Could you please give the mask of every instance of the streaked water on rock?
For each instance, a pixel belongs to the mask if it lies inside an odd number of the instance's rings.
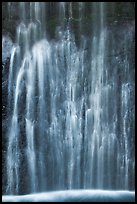
[[[6,160],[7,174],[7,181],[6,194],[22,194],[22,188],[26,188],[25,193],[39,192],[53,190],[78,189],[116,189],[129,190],[134,188],[130,182],[134,177],[134,168],[133,141],[133,130],[134,116],[133,95],[134,89],[133,70],[130,69],[129,56],[126,51],[123,57],[117,55],[122,49],[127,50],[130,42],[133,37],[133,27],[129,28],[119,44],[120,48],[117,47],[116,39],[111,35],[106,25],[106,17],[107,3],[103,2],[98,3],[94,2],[90,4],[90,10],[94,12],[94,17],[91,21],[91,25],[92,35],[87,37],[83,35],[84,25],[83,20],[86,3],[82,2],[77,3],[78,11],[77,18],[75,19],[72,6],[72,2],[60,2],[56,3],[55,10],[57,17],[58,26],[56,28],[56,35],[55,39],[49,39],[48,30],[48,18],[46,12],[55,6],[50,2],[29,2],[31,3],[19,2],[20,16],[20,23],[17,28],[16,43],[13,47],[10,62],[8,84],[8,105],[10,112],[10,121],[7,133],[8,140]],[[78,21],[77,36],[75,34],[72,23],[74,19]],[[109,55],[112,55],[109,60]]]

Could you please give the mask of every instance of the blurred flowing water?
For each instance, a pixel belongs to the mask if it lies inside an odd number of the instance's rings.
[[[56,7],[49,2],[29,2],[31,3],[19,2],[20,23],[16,30],[16,42],[13,47],[10,62],[8,81],[8,105],[10,117],[7,133],[8,138],[6,156],[6,195],[39,192],[53,190],[78,189],[118,189],[127,190],[134,189],[134,141],[134,104],[133,100],[134,86],[134,73],[130,66],[128,51],[129,44],[133,37],[133,27],[131,27],[123,37],[120,44],[117,39],[111,38],[106,25],[107,19],[105,15],[107,12],[107,2],[96,2],[90,3],[90,11],[94,13],[90,26],[91,33],[87,38],[84,34],[84,20],[86,3],[82,2],[77,2],[77,18],[74,17],[72,2],[60,2],[56,3]],[[47,29],[49,19],[47,12],[52,9],[56,14],[56,20],[59,26],[56,26],[56,39],[49,39],[48,28]],[[115,54],[120,52],[122,47],[126,52],[123,57]],[[77,31],[74,31],[72,21],[78,21],[77,27]],[[108,55],[112,55],[110,60]]]

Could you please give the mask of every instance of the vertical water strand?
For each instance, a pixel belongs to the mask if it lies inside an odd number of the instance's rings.
[[[53,169],[54,167],[53,174],[53,185],[56,185],[56,188],[60,188],[61,186],[60,179],[62,178],[62,182],[64,183],[64,177],[63,179],[62,176],[62,170],[58,171],[62,166],[61,153],[62,152],[60,143],[61,137],[60,131],[61,127],[61,117],[59,114],[59,109],[60,105],[59,104],[61,92],[61,88],[59,85],[59,84],[62,80],[61,79],[61,74],[62,62],[59,67],[59,61],[61,62],[61,59],[59,60],[59,54],[60,54],[59,50],[58,50],[60,46],[57,44],[56,43],[53,47],[54,51],[53,54],[54,61],[53,65],[50,60],[50,64],[52,64],[52,70],[52,72],[50,68],[51,75],[51,79],[52,83],[51,92],[51,114],[52,118],[51,125],[52,130],[51,135],[51,143],[53,158],[52,157],[53,163]],[[57,171],[55,171],[55,170],[57,166]]]
[[[12,90],[13,82],[13,71],[14,61],[16,53],[16,51],[18,48],[17,47],[13,47],[11,53],[10,63],[9,70],[8,86],[8,98],[10,102],[11,98]]]
[[[81,86],[79,79],[79,73],[81,73],[81,79],[83,80],[84,61],[84,57],[85,53],[82,51],[78,51],[80,52],[78,57],[76,65],[77,67],[79,63],[79,68],[77,68],[77,73],[76,88],[75,99],[77,103],[77,113],[76,111],[77,117],[77,135],[79,136],[76,136],[77,140],[77,143],[75,147],[76,147],[78,143],[78,150],[77,155],[78,165],[77,163],[78,174],[77,172],[78,177],[77,186],[75,187],[80,188],[82,186],[81,179],[82,174],[81,163],[82,159],[81,157],[81,153],[83,146],[82,142],[83,138],[83,125],[82,121],[83,113],[83,105],[84,101],[83,97],[79,96],[77,96],[77,94],[79,95],[84,90],[80,89],[82,90],[78,89],[82,86],[83,88],[83,83]]]
[[[47,16],[46,18],[47,9],[46,11],[47,7],[47,3],[43,2],[41,2],[40,5],[41,19],[41,28],[42,26],[41,30],[42,28],[42,33],[41,37],[44,38],[46,38],[47,33],[46,32],[47,28],[46,30],[46,23],[44,22],[47,22]]]
[[[58,48],[59,50],[58,44],[54,46],[55,52],[55,56],[54,66],[56,66],[52,69],[54,69],[54,85],[53,92],[54,90],[53,96],[53,100],[51,99],[53,101],[52,106],[52,128],[53,126],[52,139],[53,137],[52,143],[54,143],[54,149],[56,149],[56,155],[54,157],[54,169],[55,169],[57,165],[57,169],[62,166],[62,161],[58,161],[61,159],[61,154],[60,156],[61,151],[61,147],[60,143],[61,139],[60,131],[61,123],[61,118],[59,116],[59,104],[60,98],[59,98],[61,93],[60,92],[60,88],[61,88],[59,84],[60,81],[59,76],[60,75],[59,72],[59,53]],[[61,172],[58,172],[58,176],[54,170],[54,181],[53,179],[54,186],[56,182],[57,188],[60,188],[60,178],[62,177]]]
[[[60,169],[58,173],[59,175],[59,188],[65,188],[65,184],[66,180],[65,179],[66,167],[65,163],[67,163],[67,158],[65,158],[65,150],[66,152],[65,143],[65,118],[65,96],[66,98],[65,91],[66,84],[65,83],[66,79],[65,70],[65,61],[64,57],[65,53],[65,46],[66,48],[65,42],[62,35],[61,37],[60,35],[61,38],[57,46],[55,44],[56,52],[55,54],[54,52],[55,63],[54,63],[57,68],[55,69],[53,65],[53,70],[57,70],[52,72],[54,72],[54,74],[55,78],[54,87],[56,99],[55,101],[56,119],[56,126],[57,130],[55,129],[54,131],[56,132],[55,136],[56,136],[55,140],[57,140],[55,144],[58,145],[58,157],[56,157],[58,168]],[[63,32],[59,34],[63,35]],[[56,173],[56,177],[58,177],[57,175]]]
[[[67,180],[66,178],[67,160],[66,156],[67,150],[65,136],[65,121],[66,117],[64,116],[65,114],[65,84],[65,80],[66,74],[64,74],[64,69],[68,69],[65,66],[65,48],[66,48],[64,36],[65,23],[67,22],[66,13],[66,6],[67,2],[59,2],[57,3],[58,15],[58,20],[59,26],[56,30],[56,36],[59,40],[60,41],[56,44],[52,45],[52,49],[53,53],[52,56],[54,60],[52,60],[52,71],[50,68],[51,82],[51,96],[52,94],[51,101],[51,105],[52,103],[51,109],[52,121],[51,136],[53,139],[52,143],[54,143],[53,148],[53,149],[57,151],[53,151],[54,156],[54,179],[55,185],[57,189],[65,189],[66,187]],[[58,169],[55,171],[56,167]]]
[[[8,17],[10,21],[11,15],[11,7],[12,5],[11,4],[13,3],[9,2],[8,3]]]
[[[80,51],[79,53],[76,47],[75,42],[72,43],[72,48],[74,52],[71,56],[71,65],[72,67],[70,79],[71,89],[71,119],[70,117],[71,123],[71,131],[73,144],[72,145],[73,155],[72,159],[73,167],[73,188],[77,188],[79,187],[80,169],[79,157],[80,153],[80,148],[81,140],[78,127],[78,118],[79,120],[78,111],[78,107],[76,98],[77,84],[78,72],[80,71],[79,68],[80,67],[79,65]],[[77,175],[77,177],[74,176]]]
[[[97,167],[97,170],[95,174],[96,181],[95,182],[97,187],[100,187],[98,186],[99,172],[99,144],[101,135],[100,128],[100,89],[101,83],[100,85],[101,70],[100,63],[99,65],[101,58],[100,60],[99,50],[95,50],[97,49],[96,47],[97,45],[99,49],[101,49],[100,45],[98,41],[98,40],[95,41],[95,45],[94,52],[98,51],[97,52],[97,54],[94,60],[93,66],[92,68],[94,73],[92,75],[94,74],[94,80],[92,80],[92,88],[93,90],[91,98],[92,97],[93,97],[92,102],[93,100],[92,108],[93,106],[94,124],[94,129],[92,137],[93,137],[92,142],[93,140],[92,146],[93,150],[94,168],[95,170]]]
[[[134,82],[131,82],[130,73],[130,67],[128,59],[128,56],[126,52],[125,55],[125,60],[124,58],[125,69],[124,71],[125,79],[124,83],[122,85],[121,95],[122,105],[122,113],[121,113],[123,120],[123,131],[124,149],[124,155],[125,155],[124,159],[125,177],[124,182],[125,180],[124,187],[126,189],[130,188],[129,187],[129,181],[130,183],[129,177],[129,173],[130,173],[129,169],[133,168],[130,165],[131,160],[130,155],[131,154],[130,151],[131,151],[129,146],[129,135],[131,135],[130,128],[130,124],[129,126],[131,114],[131,109],[132,99],[131,101],[132,86]],[[129,50],[128,45],[127,36],[125,36],[124,41],[124,48],[127,52],[128,48]],[[130,36],[131,39],[132,35],[130,29],[128,33],[129,34],[126,34]]]
[[[83,23],[84,13],[85,9],[85,5],[83,2],[79,2],[78,4],[79,8],[78,21],[79,19],[78,25],[79,23],[79,33],[76,37],[76,41],[78,37],[79,51],[79,59],[77,59],[77,65],[78,67],[77,72],[76,91],[77,114],[78,120],[78,124],[77,129],[78,132],[76,137],[78,137],[78,142],[77,146],[79,147],[79,157],[78,155],[79,161],[78,159],[79,165],[79,174],[78,172],[79,178],[78,182],[79,184],[79,189],[80,187],[84,188],[88,188],[86,185],[85,180],[85,176],[87,173],[85,172],[89,171],[90,173],[90,169],[87,168],[86,163],[87,163],[86,150],[87,145],[86,144],[86,138],[88,133],[84,131],[88,127],[86,126],[85,125],[85,117],[86,97],[86,82],[87,84],[85,73],[87,70],[88,69],[87,64],[88,64],[86,60],[87,52],[86,50],[87,42],[86,38],[82,35]],[[88,185],[90,182],[88,179]],[[89,179],[90,176],[87,178]]]
[[[70,50],[70,39],[68,35],[68,41],[66,45],[66,50],[67,48],[66,52],[67,60],[67,79],[66,90],[67,100],[67,104],[66,109],[67,107],[66,116],[66,139],[68,140],[66,140],[68,152],[67,151],[68,157],[68,163],[67,171],[68,179],[67,177],[68,183],[68,188],[71,189],[72,187],[72,171],[73,165],[72,161],[73,157],[72,141],[71,126],[70,120],[71,116],[71,91],[70,76],[70,72],[71,66],[70,66],[71,61]]]
[[[44,153],[45,145],[46,141],[45,128],[46,130],[45,121],[46,110],[45,101],[45,94],[44,90],[45,80],[45,71],[46,67],[44,65],[46,64],[48,48],[48,44],[47,42],[43,40],[41,43],[37,43],[33,48],[33,56],[36,61],[35,66],[35,71],[37,72],[38,80],[38,85],[37,83],[38,89],[38,97],[39,95],[38,104],[38,114],[37,116],[38,120],[39,138],[39,149],[38,156],[39,174],[40,190],[44,190],[46,185],[45,172]]]
[[[91,81],[88,81],[91,83],[91,93],[89,97],[90,104],[89,109],[90,110],[86,110],[85,119],[85,134],[84,132],[85,138],[85,143],[87,142],[88,132],[89,127],[88,129],[89,123],[92,128],[89,133],[90,134],[89,139],[89,144],[91,144],[90,149],[90,153],[88,154],[92,155],[90,157],[90,172],[91,176],[90,179],[91,187],[95,189],[96,185],[97,182],[95,169],[97,168],[96,165],[97,158],[96,157],[96,153],[95,134],[95,115],[94,111],[95,111],[94,101],[95,96],[94,92],[96,83],[96,77],[97,55],[97,37],[96,28],[97,24],[94,25],[94,21],[98,22],[94,17],[93,25],[92,25],[94,28],[94,33],[91,46],[91,76],[90,74]],[[85,156],[84,157],[84,170],[83,174],[84,178],[84,188],[86,188],[87,184],[87,173],[88,169],[86,165],[87,158],[86,157],[86,152],[84,152]],[[92,3],[94,4],[91,4],[92,8],[92,12],[96,12],[97,14],[97,7],[96,3]],[[91,117],[93,117],[93,121],[89,121],[91,120]],[[92,114],[90,117],[87,115]],[[86,149],[85,147],[85,151],[87,151]],[[89,86],[90,88],[90,85],[88,85]],[[93,176],[94,174],[94,178]]]
[[[79,22],[79,30],[81,36],[82,30],[82,23],[84,10],[85,4],[82,2],[78,2],[79,14],[78,18]]]
[[[102,188],[103,184],[103,155],[102,136],[101,125],[102,121],[101,120],[102,110],[101,97],[103,85],[103,81],[104,53],[104,35],[103,8],[103,4],[99,5],[99,9],[97,5],[98,4],[94,3],[93,8],[97,10],[100,9],[99,10],[100,16],[97,22],[98,22],[98,29],[96,26],[95,36],[93,37],[92,46],[92,51],[91,72],[91,85],[90,106],[91,111],[92,109],[93,114],[93,118],[94,124],[92,121],[92,113],[90,117],[87,115],[88,116],[87,120],[89,120],[93,127],[93,129],[91,133],[91,139],[90,143],[93,144],[88,148],[91,149],[91,167],[92,174],[93,176],[94,172],[96,168],[97,170],[95,173],[94,179],[91,178],[91,182],[94,187],[94,185],[98,188]],[[87,124],[85,124],[85,127],[87,127]],[[98,34],[99,31],[99,36]]]
[[[77,108],[78,120],[78,141],[77,141],[79,144],[79,157],[78,155],[79,161],[79,178],[78,182],[79,186],[77,187],[81,188],[85,187],[84,184],[84,175],[86,170],[88,170],[85,167],[85,144],[84,146],[85,139],[84,141],[85,136],[86,136],[84,131],[86,127],[85,126],[85,120],[84,116],[85,112],[85,103],[86,99],[85,94],[85,79],[84,72],[86,69],[85,62],[85,58],[86,54],[84,48],[85,50],[85,44],[86,44],[83,40],[83,43],[81,43],[81,49],[79,50],[80,54],[79,55],[79,59],[77,59],[78,62],[77,66],[79,66],[77,78],[76,85],[77,90],[76,91]],[[80,39],[81,37],[81,27],[80,29]],[[79,11],[83,12],[83,9],[79,10]],[[80,21],[79,23],[81,23]],[[82,13],[81,14],[82,16]]]
[[[80,69],[80,57],[84,57],[82,56],[82,52],[78,51],[77,47],[76,46],[76,41],[72,32],[70,42],[71,40],[70,47],[71,56],[70,60],[70,64],[69,66],[71,67],[70,72],[70,119],[71,133],[70,133],[72,136],[72,156],[71,160],[72,166],[72,179],[73,181],[72,188],[78,188],[80,183],[80,153],[81,139],[78,127],[78,123],[79,117],[78,111],[79,107],[78,107],[76,95],[77,93],[77,87],[78,75],[81,70]],[[70,10],[69,19],[72,20],[72,14],[73,16],[72,9],[72,3],[70,6]],[[74,176],[77,175],[77,178]]]
[[[66,138],[67,152],[68,156],[67,171],[67,185],[68,189],[71,189],[72,187],[73,169],[73,141],[72,132],[71,127],[72,129],[71,122],[72,109],[71,104],[71,94],[72,90],[71,79],[71,71],[72,67],[71,60],[71,35],[70,30],[72,14],[72,3],[69,2],[68,5],[68,22],[66,36],[66,51],[66,59],[67,71],[66,94],[67,105],[66,108],[67,108],[66,113]]]
[[[39,2],[35,2],[34,5],[34,12],[35,18],[37,21],[37,22],[41,24],[41,19],[40,16],[41,18],[40,13],[41,11],[40,7],[40,3]]]
[[[46,35],[46,31],[45,33],[46,27],[46,18],[44,21],[43,17],[45,17],[45,3],[41,2],[34,2],[34,10],[35,22],[37,26],[37,40],[43,38],[43,36],[45,37]]]
[[[34,4],[33,2],[30,2],[29,8],[30,6],[30,12],[29,10],[30,14],[30,21],[32,22],[34,18],[34,14],[33,10]]]
[[[45,8],[42,3],[44,3],[42,2],[30,2],[29,7],[30,17],[30,21],[28,25],[28,28],[30,28],[30,36],[31,36],[29,44],[30,42],[32,45],[38,40],[42,37],[42,29],[41,22],[42,14],[44,18],[45,16],[43,15],[43,11]],[[43,25],[43,28],[45,28],[45,25]],[[41,5],[42,4],[42,7]]]
[[[44,90],[44,64],[43,59],[44,61],[44,56],[43,54],[45,51],[44,45],[40,44],[36,46],[36,51],[35,49],[36,54],[35,56],[37,60],[37,64],[38,82],[39,97],[38,108],[38,115],[39,133],[40,146],[39,149],[39,161],[40,167],[39,165],[39,170],[40,176],[39,174],[40,184],[41,185],[40,188],[43,189],[44,187],[45,182],[44,169],[44,150],[45,144],[44,146],[45,140],[45,136],[44,132],[45,124],[45,117],[46,111],[45,107]],[[46,56],[45,54],[45,58],[46,60]]]
[[[64,48],[65,44],[64,39],[62,42],[62,46],[60,46],[60,43],[56,45],[55,44],[56,50],[56,57],[55,64],[56,68],[55,77],[55,94],[56,98],[55,102],[56,102],[55,106],[56,120],[56,129],[54,130],[56,133],[56,137],[55,141],[56,141],[55,145],[57,145],[54,147],[58,149],[57,154],[56,160],[58,168],[62,167],[62,169],[64,164],[63,159],[63,147],[64,133],[62,130],[62,123],[64,119],[62,114],[62,109],[64,108],[61,103],[65,96],[64,95],[65,90],[64,75],[64,63],[63,59],[64,55]],[[58,179],[59,187],[60,188],[64,186],[64,175],[63,168],[60,173],[58,172],[60,175]],[[60,162],[58,161],[59,159],[60,157]],[[57,178],[57,173],[56,176]]]
[[[59,9],[59,21],[62,29],[64,29],[66,20],[67,20],[66,17],[66,4],[68,3],[64,2],[60,2],[58,3]]]
[[[56,181],[57,181],[59,176],[56,178],[56,173],[57,171],[58,173],[58,168],[56,164],[56,160],[58,155],[57,152],[59,147],[57,147],[58,133],[56,112],[57,110],[56,104],[57,90],[57,83],[56,85],[57,79],[57,68],[58,70],[57,63],[57,49],[56,45],[52,45],[54,46],[54,50],[55,52],[50,53],[50,51],[47,52],[46,60],[48,65],[47,76],[48,74],[48,80],[50,92],[49,97],[48,95],[50,102],[50,115],[49,134],[49,149],[50,155],[49,155],[51,170],[51,176],[50,183],[52,186],[55,185]],[[51,60],[51,55],[52,57],[52,63]],[[53,51],[52,48],[51,51]],[[56,171],[55,170],[56,167]]]
[[[36,187],[37,183],[36,179],[36,158],[35,154],[34,137],[34,123],[35,125],[34,114],[35,110],[34,103],[34,84],[36,68],[36,64],[35,57],[32,61],[32,58],[30,54],[28,53],[26,53],[26,75],[27,79],[26,86],[26,119],[26,131],[27,147],[26,151],[27,155],[27,159],[29,172],[28,172],[30,179],[30,186],[31,192],[36,192]],[[33,56],[34,58],[34,55]]]
[[[19,131],[20,129],[18,123],[18,105],[22,88],[21,84],[24,73],[24,62],[18,73],[15,85],[14,103],[13,114],[11,121],[11,125],[9,129],[8,138],[9,138],[8,142],[7,157],[7,194],[18,194],[19,192],[19,172],[20,160],[19,139],[20,139],[19,135]]]
[[[68,13],[70,14],[68,14],[69,20],[72,20],[73,16],[72,15],[72,2],[69,2],[68,7],[68,11],[69,9]]]
[[[26,24],[23,22],[22,22],[18,25],[17,30],[17,44],[19,47],[19,53],[17,57],[18,62],[16,66],[17,66],[16,69],[19,69],[21,65],[22,61],[24,58],[25,53],[28,51],[30,43],[29,44],[28,34],[28,30]]]
[[[27,3],[25,2],[20,2],[20,18],[21,22],[25,22],[26,18],[26,9],[25,8]]]
[[[121,86],[120,98],[121,112],[120,111],[121,129],[120,140],[119,163],[119,168],[120,180],[119,185],[122,186],[123,189],[128,189],[130,180],[129,179],[129,173],[130,173],[129,169],[131,168],[130,163],[130,153],[131,149],[129,146],[129,137],[131,136],[130,127],[129,129],[130,119],[128,118],[132,117],[129,115],[131,114],[130,110],[132,101],[130,97],[131,97],[131,85],[132,83],[130,78],[130,74],[131,70],[129,68],[128,56],[127,53],[126,53],[129,48],[128,42],[127,40],[127,36],[125,36],[123,40],[124,52],[123,50],[124,55],[123,60],[124,65],[123,76]],[[131,30],[126,34],[129,35],[130,35]],[[124,179],[122,179],[122,175],[124,175]]]
[[[98,58],[98,73],[99,71],[98,79],[99,85],[98,83],[99,101],[98,108],[99,112],[97,117],[99,117],[98,124],[98,125],[97,129],[99,130],[98,135],[98,171],[98,188],[103,188],[103,176],[105,172],[104,171],[104,151],[103,153],[104,148],[102,143],[103,139],[103,137],[102,124],[106,121],[102,121],[102,114],[106,114],[102,111],[104,110],[104,105],[103,107],[101,99],[102,93],[102,91],[104,87],[103,83],[104,75],[103,77],[104,69],[104,62],[105,44],[105,35],[104,20],[104,15],[105,11],[104,2],[101,2],[99,6],[100,18],[100,24],[101,22],[100,29],[99,45]]]
[[[127,83],[128,84],[123,84],[122,87],[121,99],[122,103],[122,109],[123,125],[123,141],[124,145],[123,143],[124,148],[123,155],[123,166],[124,174],[125,176],[123,185],[126,190],[128,187],[128,172],[129,168],[128,170],[129,163],[128,165],[129,161],[128,154],[129,154],[128,150],[128,146],[127,129],[128,113],[128,103],[130,91],[129,88],[129,84]]]

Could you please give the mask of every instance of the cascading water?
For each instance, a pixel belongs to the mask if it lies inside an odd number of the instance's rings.
[[[131,101],[133,96],[134,88],[133,75],[133,70],[130,71],[129,56],[125,53],[123,58],[115,53],[120,52],[114,38],[110,39],[110,32],[107,28],[105,14],[107,10],[107,3],[103,2],[98,3],[96,2],[90,3],[90,11],[94,14],[90,24],[92,32],[88,37],[84,36],[84,15],[86,3],[82,2],[77,3],[78,11],[77,18],[75,18],[74,7],[72,2],[60,2],[56,3],[32,2],[29,3],[19,2],[20,16],[20,23],[17,28],[17,34],[16,43],[13,47],[10,62],[8,82],[8,106],[10,114],[9,125],[6,137],[8,138],[6,156],[6,195],[14,195],[54,190],[77,189],[118,189],[127,190],[134,189],[134,169],[133,140],[134,136],[133,127],[129,125],[134,123],[134,111],[130,110],[135,107]],[[48,28],[48,17],[47,12],[51,11],[53,6],[57,15],[56,39],[49,39]],[[122,38],[121,47],[127,51],[128,42],[133,38],[133,28]],[[77,22],[77,34],[75,34],[73,20]],[[110,54],[112,59],[107,59]],[[123,60],[121,65],[119,60]]]

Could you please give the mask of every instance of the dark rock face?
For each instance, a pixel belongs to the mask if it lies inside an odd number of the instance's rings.
[[[79,16],[79,4],[76,2],[72,2],[72,8],[73,18],[69,20],[71,20],[71,27],[74,32],[76,36],[76,41],[79,41],[79,23],[81,23],[82,27],[81,26],[81,31],[83,35],[86,35],[91,37],[93,33],[93,31],[91,27],[96,25],[96,21],[98,21],[98,18],[96,16],[96,12],[99,12],[99,3],[97,3],[97,10],[95,10],[91,3],[86,2],[82,11],[82,16]],[[106,10],[105,15],[107,26],[112,26],[118,23],[123,24],[128,23],[133,20],[134,20],[135,14],[135,3],[133,2],[111,2],[105,4]],[[16,38],[16,29],[19,24],[22,20],[20,17],[21,9],[21,8],[18,2],[3,2],[2,5],[2,32],[3,34],[8,33],[14,42],[15,42]],[[59,21],[58,17],[59,13],[58,8],[58,3],[56,2],[50,2],[48,6],[49,7],[45,7],[46,15],[45,13],[46,28],[49,40],[55,38],[56,30],[57,26],[61,25],[62,26],[66,27],[67,25],[68,20],[69,16],[69,4],[68,4],[66,12],[66,17],[68,18],[61,18]],[[25,7],[27,15],[26,17],[25,15],[26,21],[27,22],[31,21],[30,20],[30,13],[28,12],[30,8],[29,7],[29,2],[26,2]],[[92,25],[92,19],[96,19]]]
[[[113,122],[113,118],[115,117],[115,109],[120,120],[121,107],[120,100],[122,88],[122,82],[126,83],[131,82],[129,85],[131,91],[130,95],[129,108],[127,123],[127,131],[129,131],[129,136],[128,140],[129,146],[129,155],[134,159],[134,132],[135,128],[134,119],[134,111],[135,107],[134,102],[134,90],[135,86],[134,81],[134,70],[135,66],[134,59],[134,50],[135,42],[134,33],[135,35],[134,26],[134,3],[127,2],[127,4],[120,2],[116,3],[112,2],[110,3],[114,3],[114,10],[112,10],[112,6],[108,2],[108,7],[106,17],[105,27],[107,31],[107,42],[106,47],[108,48],[105,53],[105,63],[108,68],[109,84],[114,87],[109,98],[109,108],[110,127]],[[3,10],[2,16],[3,24],[2,28],[4,33],[11,37],[4,37],[2,47],[2,136],[2,166],[3,180],[2,178],[3,186],[3,194],[6,194],[6,162],[7,140],[6,135],[9,124],[10,110],[7,109],[8,105],[8,81],[11,51],[13,46],[13,42],[16,42],[16,29],[21,20],[19,16],[20,6],[15,2],[3,2],[2,6]],[[94,32],[91,28],[91,19],[95,17],[94,9],[87,3],[83,12],[84,12],[81,21],[81,32],[83,36],[87,38],[87,42],[85,48],[86,57],[89,57],[91,50],[90,51],[91,38]],[[57,26],[59,31],[60,22],[57,17],[58,16],[57,9],[59,4],[51,2],[49,7],[46,9],[47,13],[45,18],[47,23],[46,27],[48,40],[56,40]],[[21,119],[21,130],[20,134],[22,135],[19,146],[22,150],[21,155],[22,155],[21,159],[22,167],[20,170],[21,177],[20,184],[21,186],[20,193],[24,194],[27,192],[31,192],[27,185],[29,177],[27,174],[28,169],[27,163],[24,159],[26,143],[25,137],[23,137],[25,129],[24,127],[25,121]],[[80,47],[79,24],[79,16],[77,4],[75,1],[72,5],[73,17],[71,20],[71,28],[74,32],[76,40],[77,46]],[[90,88],[87,83],[89,75],[89,71],[88,69],[83,71],[86,79],[83,83],[81,78],[81,83],[85,84],[86,94],[85,98],[88,107],[88,96],[90,93]],[[128,182],[131,190],[134,190],[134,175],[130,171],[130,178]],[[120,134],[124,125],[119,123],[116,127],[119,141],[121,141],[121,136]],[[127,60],[127,64],[130,68],[128,75],[124,70],[125,59]],[[50,108],[50,98],[48,94],[48,87],[46,91],[48,100],[46,105]],[[116,158],[114,158],[112,174],[116,171]],[[115,175],[112,182],[113,189],[117,188]],[[50,177],[48,179],[49,188],[51,191],[53,184]],[[67,24],[68,19],[62,19],[62,23],[65,28]],[[83,94],[83,90],[80,90],[76,97],[79,99]],[[25,100],[25,94],[21,97],[22,102],[22,107]],[[113,97],[117,93],[118,100],[117,103]],[[83,107],[83,120],[85,117],[85,107]],[[52,168],[48,168],[47,175],[50,174]],[[51,151],[49,146],[47,145],[47,153]],[[27,20],[29,23],[30,17],[28,12]],[[50,114],[49,114],[47,123],[50,123]],[[83,161],[81,158],[81,170],[83,167]],[[104,175],[104,180],[107,180],[107,174]],[[26,10],[30,6],[26,2]],[[20,119],[21,117],[21,113],[26,110],[20,110]],[[81,188],[83,185],[83,181],[81,177]],[[37,97],[35,97],[35,104],[37,104]],[[36,148],[39,141],[37,138],[36,143]],[[113,81],[118,81],[114,86]],[[83,133],[84,131],[84,121],[83,123]],[[90,68],[90,64],[86,66]],[[80,155],[84,155],[82,151]],[[48,158],[49,162],[50,164],[50,158]],[[80,83],[78,87],[81,87]],[[94,187],[96,188],[96,182]],[[84,142],[84,135],[83,140]]]
[[[6,36],[3,36],[2,41],[2,63],[4,64],[8,57],[9,59],[11,55],[11,52],[13,44],[12,39],[11,41],[10,37]]]
[[[8,37],[3,37],[2,46],[2,136],[3,134],[2,141],[2,180],[3,186],[5,189],[5,185],[4,185],[6,177],[6,163],[5,165],[6,159],[6,148],[7,142],[6,137],[5,137],[8,126],[8,116],[9,118],[7,106],[8,106],[8,92],[7,94],[8,88],[8,76],[10,63],[10,59],[12,47],[12,42],[10,38]],[[4,191],[5,193],[5,190]]]

